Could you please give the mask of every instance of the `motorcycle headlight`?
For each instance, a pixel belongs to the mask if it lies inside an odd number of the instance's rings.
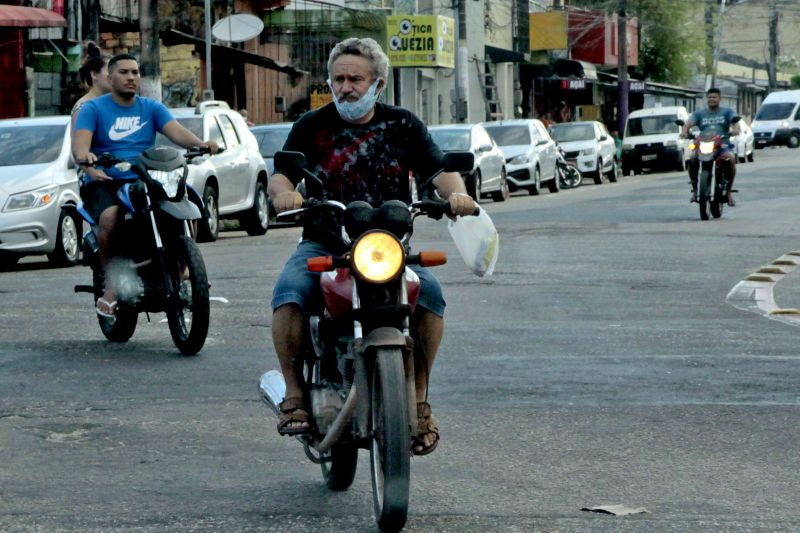
[[[180,182],[184,172],[184,168],[179,168],[171,171],[149,170],[149,174],[153,179],[155,181],[161,184],[169,198],[176,196]]]
[[[528,163],[530,160],[527,154],[523,154],[515,157],[509,160],[509,164],[515,164],[515,165]]]
[[[361,236],[354,245],[351,257],[353,267],[356,272],[363,280],[380,283],[394,279],[403,269],[404,257],[404,250],[398,239],[389,233],[382,231],[370,231]]]
[[[701,142],[700,145],[700,153],[704,155],[706,155],[710,154],[714,152],[715,143],[712,141],[709,141],[705,142]]]
[[[12,211],[42,207],[51,204],[56,198],[58,191],[58,185],[52,185],[46,187],[10,196],[7,201],[3,210],[7,212]]]
[[[592,148],[581,149],[580,154],[582,156],[587,156],[594,155],[596,149]]]

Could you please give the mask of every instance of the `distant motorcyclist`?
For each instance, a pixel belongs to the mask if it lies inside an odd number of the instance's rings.
[[[398,199],[406,202],[410,200],[409,170],[423,177],[432,175],[444,166],[442,152],[431,139],[423,123],[409,111],[377,102],[378,95],[385,88],[389,68],[388,58],[376,41],[368,38],[349,38],[337,44],[329,56],[328,69],[334,102],[304,115],[295,123],[283,149],[304,152],[310,170],[322,179],[327,198],[345,203],[361,199],[377,207],[387,200]],[[285,400],[279,406],[282,414],[277,428],[280,434],[308,433],[313,429],[302,386],[301,359],[307,313],[321,300],[318,274],[307,272],[306,258],[332,253],[321,244],[305,237],[286,264],[274,288],[272,300],[273,313],[272,332],[274,345],[286,384]],[[421,296],[413,317],[422,342],[415,363],[418,415],[420,419],[419,436],[413,443],[413,453],[420,455],[432,452],[439,442],[438,428],[427,400],[428,376],[443,334],[445,304],[439,283],[425,268],[415,269],[421,280]],[[449,201],[452,215],[470,215],[477,206],[468,194],[458,172],[444,172],[432,180],[441,196]],[[301,207],[304,197],[294,190],[298,177],[289,175],[287,169],[276,168],[276,172],[270,177],[268,191],[277,213]]]
[[[690,115],[682,130],[681,137],[686,137],[690,129],[695,126],[699,127],[701,134],[721,135],[723,139],[723,148],[718,156],[724,166],[727,177],[728,188],[726,192],[727,203],[731,206],[736,205],[732,193],[733,184],[736,173],[735,155],[732,150],[732,145],[729,140],[731,136],[739,135],[740,131],[739,124],[733,121],[737,114],[730,108],[720,106],[721,91],[717,88],[713,87],[707,90],[707,109],[696,111]],[[697,188],[699,169],[699,161],[694,158],[689,161],[689,172],[692,190],[691,202],[697,202]]]

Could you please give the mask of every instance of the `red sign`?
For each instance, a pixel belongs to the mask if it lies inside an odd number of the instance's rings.
[[[582,90],[586,88],[586,79],[562,79],[561,82],[561,88],[564,90]]]

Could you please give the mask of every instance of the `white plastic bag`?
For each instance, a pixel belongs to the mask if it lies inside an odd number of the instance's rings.
[[[492,275],[498,257],[499,249],[499,237],[493,223],[485,210],[481,208],[478,216],[472,216],[458,217],[456,221],[448,220],[448,229],[454,242],[467,266],[478,276]]]

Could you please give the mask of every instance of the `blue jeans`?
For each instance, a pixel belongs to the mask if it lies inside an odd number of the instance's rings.
[[[323,300],[320,284],[320,273],[308,272],[306,260],[313,257],[331,255],[327,248],[313,241],[302,241],[286,263],[275,285],[271,304],[274,312],[278,307],[291,303],[297,304],[305,315],[320,310]],[[437,279],[426,268],[416,265],[408,265],[420,278],[420,294],[417,304],[442,318],[446,305],[441,287]]]

